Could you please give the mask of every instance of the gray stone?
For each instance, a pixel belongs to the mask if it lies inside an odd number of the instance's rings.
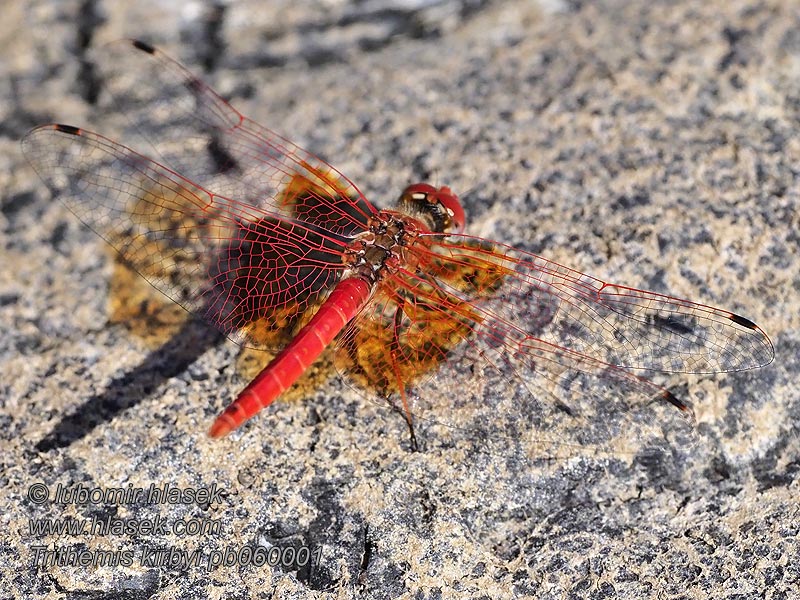
[[[800,585],[797,564],[798,376],[800,267],[798,230],[800,66],[799,15],[791,2],[365,2],[238,2],[210,8],[161,8],[158,2],[104,3],[43,1],[4,3],[0,75],[0,418],[2,503],[0,507],[0,597],[19,598],[309,598],[625,598],[794,598]],[[107,247],[49,194],[21,154],[18,138],[35,125],[56,121],[84,127],[140,147],[109,103],[91,61],[103,42],[126,36],[142,37],[185,62],[246,114],[332,162],[380,206],[389,206],[401,188],[417,179],[450,186],[463,197],[470,233],[517,246],[598,277],[730,309],[759,323],[775,343],[776,361],[759,370],[717,375],[670,375],[655,379],[691,400],[698,417],[698,442],[690,449],[667,444],[660,451],[539,461],[481,451],[479,441],[448,445],[430,436],[412,453],[402,417],[355,394],[323,365],[307,379],[299,399],[278,402],[228,438],[212,442],[204,431],[245,382],[239,348],[192,322],[163,350],[111,313],[117,269]],[[127,502],[54,502],[58,490],[219,489],[211,503]],[[35,534],[36,522],[97,522],[95,533]],[[62,562],[123,560],[123,566],[45,565],[39,546],[61,549]],[[192,534],[146,530],[159,522],[217,528]],[[269,550],[286,564],[254,566],[246,548]],[[239,564],[208,569],[185,561],[227,557]],[[114,532],[110,523],[137,524],[138,531]],[[300,548],[309,548],[313,567],[300,566]],[[169,330],[169,319],[155,315],[156,329]]]

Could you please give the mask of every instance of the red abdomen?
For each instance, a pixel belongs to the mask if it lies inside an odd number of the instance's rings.
[[[262,371],[216,419],[209,431],[209,435],[214,438],[222,437],[239,426],[273,401],[297,380],[359,311],[369,298],[371,287],[367,281],[357,276],[340,282],[314,316],[298,333],[295,337]]]

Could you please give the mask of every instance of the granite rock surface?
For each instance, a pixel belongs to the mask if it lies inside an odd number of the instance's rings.
[[[5,598],[603,598],[793,598],[800,589],[798,513],[800,326],[800,137],[800,8],[793,2],[736,0],[707,2],[435,1],[190,3],[173,9],[156,2],[6,1],[0,31],[0,380],[0,484],[0,597]],[[19,140],[32,126],[56,120],[124,139],[125,132],[92,65],[104,42],[124,37],[144,38],[186,63],[247,114],[332,162],[379,205],[388,206],[405,184],[424,179],[461,191],[471,233],[527,249],[601,278],[728,308],[757,322],[771,336],[777,359],[760,370],[714,375],[669,375],[658,382],[680,388],[698,412],[698,445],[633,461],[581,456],[539,464],[433,445],[411,453],[403,419],[360,397],[322,366],[309,375],[298,398],[276,404],[226,440],[212,441],[204,434],[214,416],[245,383],[247,356],[199,324],[168,311],[130,316],[156,299],[123,273],[102,241],[50,196],[22,155]],[[96,523],[94,531],[43,531],[46,523]],[[150,494],[148,501],[128,502],[107,496],[112,489]],[[127,531],[110,530],[111,523],[130,523]]]

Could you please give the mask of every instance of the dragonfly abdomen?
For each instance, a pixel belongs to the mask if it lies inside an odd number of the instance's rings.
[[[267,406],[300,377],[349,322],[353,319],[370,297],[371,285],[364,279],[357,276],[340,281],[314,316],[297,334],[293,339],[261,372],[217,418],[209,431],[211,437],[218,438],[227,434]]]

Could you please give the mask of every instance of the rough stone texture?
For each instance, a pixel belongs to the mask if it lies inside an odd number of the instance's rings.
[[[1,24],[0,143],[0,329],[1,502],[0,507],[0,597],[5,598],[637,598],[790,598],[798,595],[798,375],[800,371],[798,193],[800,189],[800,10],[793,2],[423,2],[244,2],[163,9],[156,2],[106,3],[91,1],[5,2]],[[604,278],[729,308],[760,323],[775,343],[776,362],[757,372],[667,379],[684,387],[699,412],[701,440],[696,449],[632,464],[576,458],[542,467],[491,457],[477,463],[444,450],[410,453],[402,420],[354,395],[335,378],[313,386],[302,402],[281,402],[227,441],[213,442],[203,434],[211,419],[244,382],[236,368],[237,347],[215,342],[202,326],[189,326],[177,346],[154,354],[140,337],[108,318],[113,261],[101,242],[49,196],[21,156],[18,139],[35,124],[58,120],[109,133],[110,117],[94,103],[103,88],[91,71],[91,49],[122,36],[144,37],[198,70],[242,110],[333,162],[381,204],[412,180],[431,179],[463,191],[471,232],[526,248]],[[225,493],[211,505],[34,504],[27,495],[35,482],[57,487],[220,486]],[[143,550],[221,550],[251,545],[319,549],[321,559],[312,569],[290,566],[151,567],[138,564]],[[218,518],[221,533],[181,537],[172,534],[34,535],[31,518]],[[79,549],[132,551],[131,567],[34,566],[33,545]]]

